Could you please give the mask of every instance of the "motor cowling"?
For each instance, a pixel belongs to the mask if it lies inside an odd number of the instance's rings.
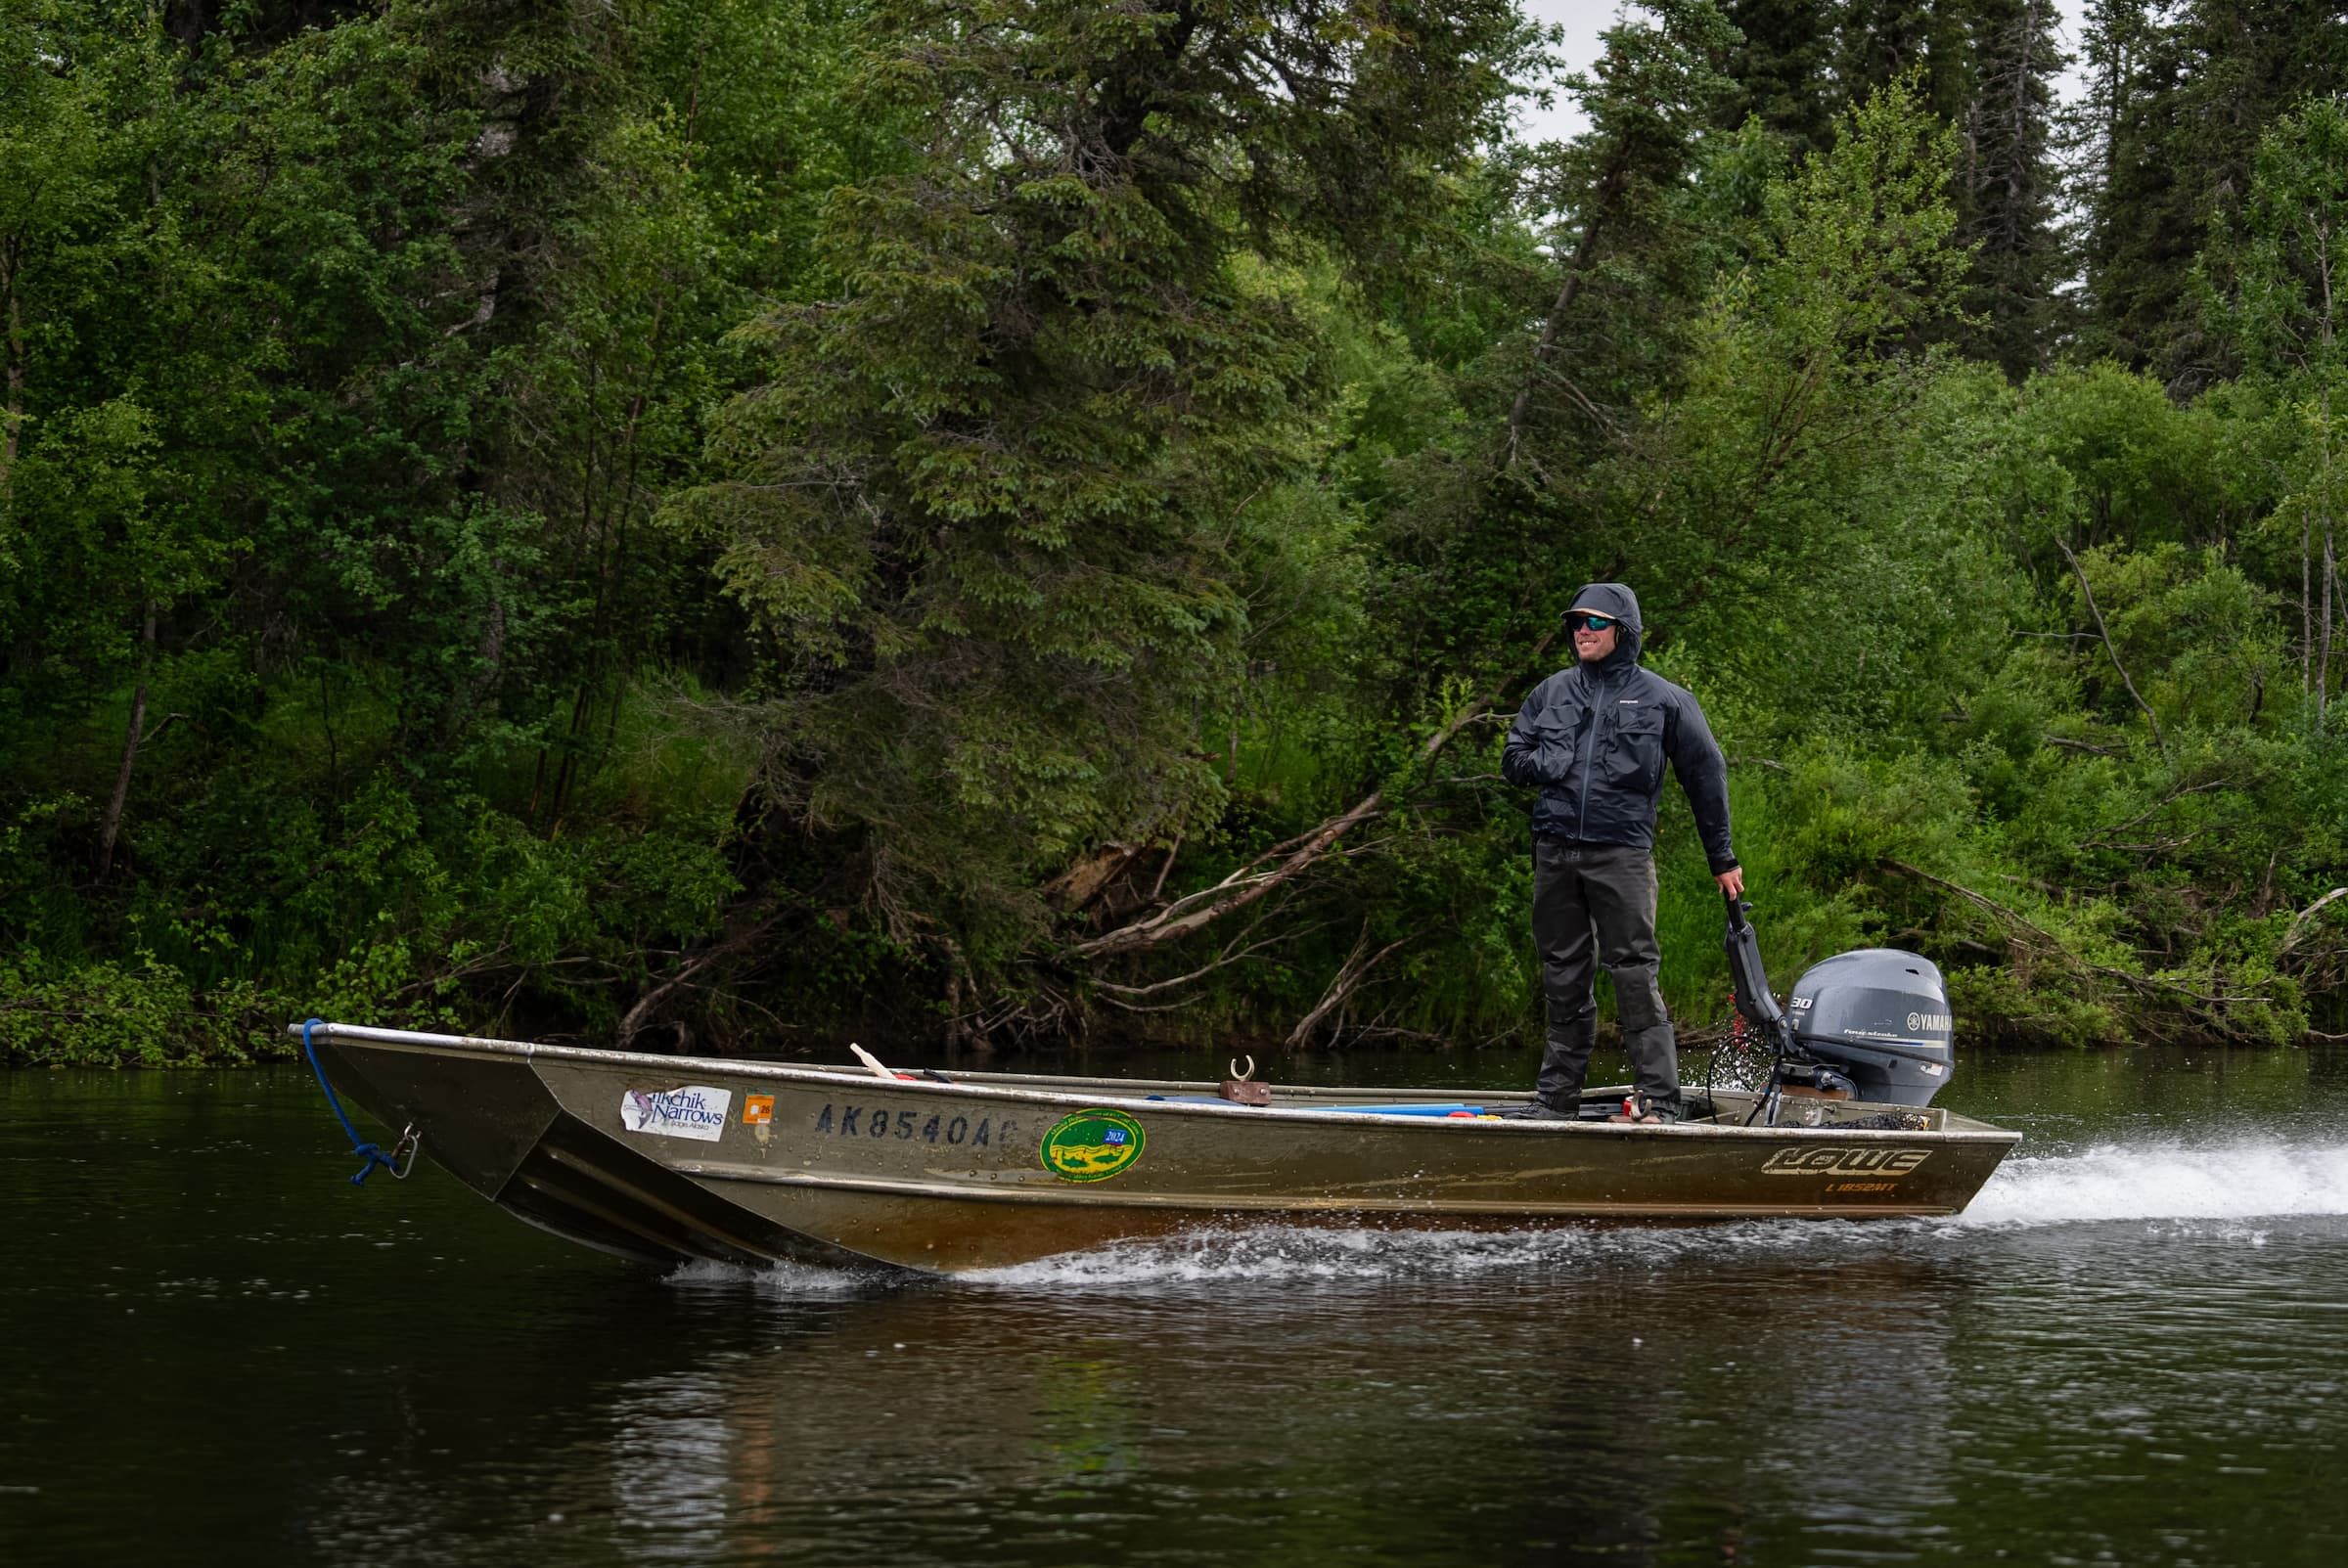
[[[1865,949],[1838,955],[1814,965],[1795,982],[1785,1011],[1801,1051],[1848,1076],[1860,1100],[1921,1107],[1954,1075],[1953,1017],[1945,982],[1936,965],[1919,955],[1898,950]]]

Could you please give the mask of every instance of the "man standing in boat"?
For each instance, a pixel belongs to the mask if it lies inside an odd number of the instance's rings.
[[[1571,1119],[1577,1107],[1596,1033],[1595,967],[1602,963],[1612,979],[1636,1091],[1612,1121],[1660,1122],[1676,1119],[1680,1103],[1675,1032],[1658,986],[1657,876],[1652,854],[1658,801],[1667,760],[1690,801],[1711,871],[1729,897],[1742,893],[1742,875],[1732,846],[1725,761],[1696,701],[1687,691],[1639,666],[1643,626],[1637,598],[1625,584],[1596,583],[1581,588],[1564,619],[1577,663],[1547,678],[1527,696],[1508,735],[1502,770],[1509,783],[1541,790],[1532,821],[1534,864],[1533,933],[1542,963],[1548,1014],[1547,1046],[1531,1105],[1513,1115]]]

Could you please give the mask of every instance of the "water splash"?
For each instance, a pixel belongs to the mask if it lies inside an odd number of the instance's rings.
[[[1568,1223],[1549,1228],[1494,1231],[1422,1231],[1396,1229],[1308,1229],[1271,1225],[1218,1227],[1164,1239],[1122,1243],[962,1277],[965,1283],[1023,1290],[1129,1289],[1138,1283],[1175,1287],[1202,1284],[1319,1284],[1465,1279],[1618,1266],[1655,1267],[1683,1257],[1809,1251],[1882,1232],[1880,1223],[1768,1220],[1684,1227],[1624,1227]]]
[[[2099,1145],[2070,1153],[2010,1156],[1964,1215],[1932,1222],[1776,1220],[1653,1229],[1577,1225],[1491,1232],[1231,1224],[1156,1240],[1126,1242],[956,1277],[954,1286],[1025,1292],[1276,1284],[1309,1285],[1462,1279],[1615,1266],[1659,1267],[1683,1260],[1725,1260],[1761,1254],[1834,1253],[1910,1243],[1922,1235],[1958,1241],[1969,1232],[2104,1222],[2166,1223],[2213,1240],[2264,1246],[2268,1234],[2239,1221],[2348,1215],[2348,1144],[2262,1141],[2216,1144],[2144,1143]],[[778,1299],[835,1297],[899,1288],[916,1277],[885,1271],[862,1272],[786,1265],[757,1270],[696,1263],[669,1276],[673,1285],[751,1289]]]
[[[780,1262],[758,1267],[713,1262],[695,1262],[679,1265],[664,1277],[667,1284],[679,1288],[736,1290],[746,1286],[758,1294],[786,1300],[835,1298],[882,1291],[903,1283],[909,1276],[877,1265],[870,1270],[842,1269]]]
[[[1207,1283],[1292,1283],[1385,1279],[1416,1275],[1472,1275],[1496,1268],[1524,1266],[1536,1252],[1552,1258],[1573,1249],[1587,1235],[1571,1231],[1496,1235],[1455,1232],[1387,1232],[1365,1229],[1301,1229],[1274,1225],[1214,1227],[1165,1239],[1122,1243],[966,1276],[971,1283],[1016,1289],[1127,1288],[1138,1282],[1177,1285]]]
[[[1956,1224],[1964,1227],[2023,1226],[2108,1221],[2222,1221],[2263,1218],[2348,1215],[2348,1144],[2258,1141],[2207,1145],[2168,1144],[2102,1144],[2068,1154],[2009,1157]]]

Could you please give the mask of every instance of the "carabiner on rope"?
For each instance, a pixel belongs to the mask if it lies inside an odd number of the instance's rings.
[[[403,1130],[393,1146],[390,1161],[385,1164],[393,1180],[405,1182],[412,1172],[421,1147],[421,1133],[412,1121]]]

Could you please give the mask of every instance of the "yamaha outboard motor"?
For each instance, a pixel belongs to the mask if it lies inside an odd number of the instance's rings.
[[[1746,902],[1728,900],[1727,951],[1738,1009],[1779,1057],[1779,1079],[1789,1087],[1873,1102],[1923,1107],[1953,1075],[1953,1018],[1943,976],[1931,962],[1916,954],[1887,949],[1864,949],[1832,957],[1808,969],[1795,984],[1785,1008],[1780,1008],[1768,986]]]

